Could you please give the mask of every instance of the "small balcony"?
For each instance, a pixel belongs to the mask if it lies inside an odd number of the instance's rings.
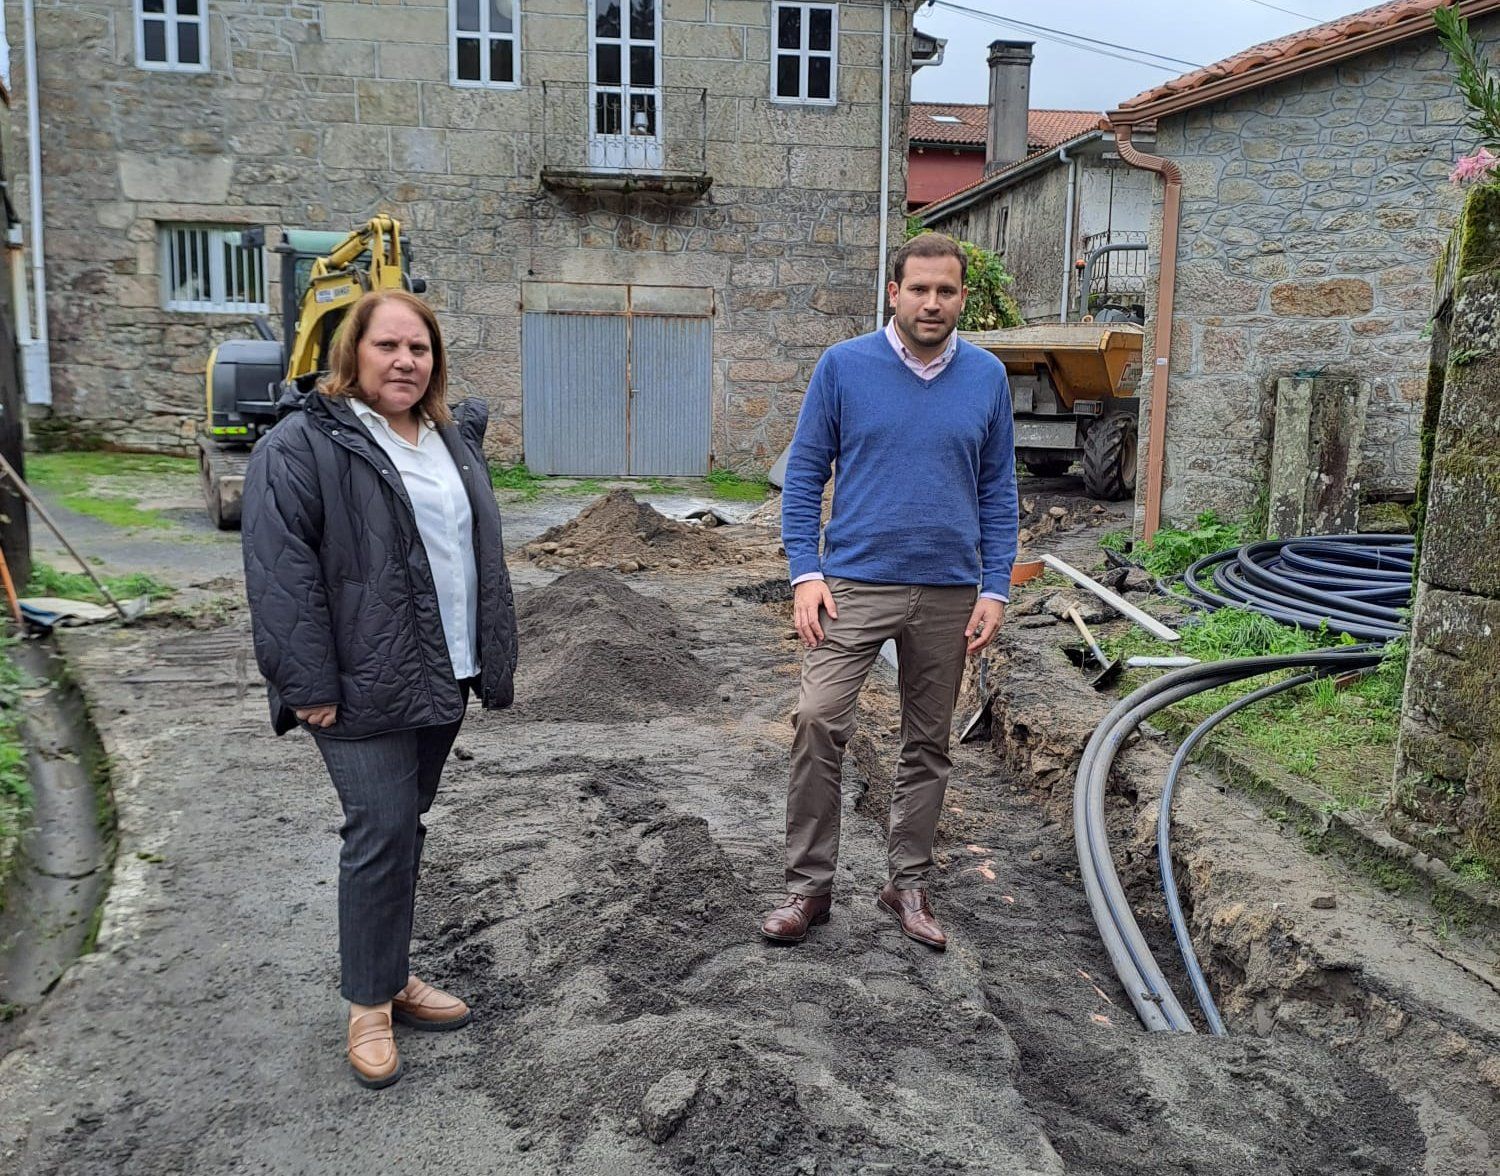
[[[595,192],[648,192],[668,199],[695,200],[713,184],[707,171],[708,95],[704,88],[611,86],[561,82],[542,82],[541,184],[550,190],[580,194]]]

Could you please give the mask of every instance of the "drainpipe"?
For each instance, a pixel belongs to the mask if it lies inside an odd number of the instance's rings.
[[[1159,271],[1153,335],[1154,341],[1149,408],[1150,422],[1147,455],[1145,511],[1142,534],[1143,541],[1149,541],[1160,527],[1166,424],[1167,399],[1180,214],[1182,176],[1179,168],[1168,159],[1140,152],[1131,143],[1131,124],[1111,124],[1119,154],[1129,165],[1158,174],[1164,182]]]
[[[1078,173],[1077,159],[1068,155],[1066,147],[1059,147],[1057,156],[1059,163],[1069,163],[1069,173],[1066,202],[1064,250],[1059,316],[1059,323],[1066,323],[1068,318],[1068,297],[1072,265],[1072,255],[1074,227],[1074,214]]]
[[[31,344],[24,353],[24,379],[27,403],[46,405],[52,404],[43,230],[42,174],[34,0],[24,0],[24,48],[27,79],[27,123],[32,249],[33,289],[36,311],[36,330]]]
[[[891,0],[883,0],[881,122],[879,236],[879,252],[877,286],[876,329],[882,328],[885,322],[886,292],[886,278],[889,220],[891,62]]]

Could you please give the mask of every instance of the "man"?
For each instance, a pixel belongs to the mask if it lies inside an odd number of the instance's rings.
[[[766,916],[761,931],[770,940],[796,943],[829,917],[839,834],[841,760],[854,726],[856,697],[884,641],[895,640],[899,664],[903,744],[892,798],[888,839],[889,877],[876,902],[908,936],[941,951],[947,941],[926,896],[934,838],[951,765],[947,747],[965,659],[989,646],[1003,619],[1017,539],[1017,507],[1010,394],[1002,363],[954,333],[967,296],[965,254],[952,238],[927,232],[896,251],[888,294],[893,317],[885,329],[833,346],[820,359],[804,399],[788,460],[783,493],[783,538],[794,588],[796,630],[807,648],[794,724],[787,812],[786,902]],[[819,526],[823,488],[836,464],[834,503],[819,556]]]

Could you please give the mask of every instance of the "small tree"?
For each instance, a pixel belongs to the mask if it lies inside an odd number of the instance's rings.
[[[1433,9],[1433,17],[1441,41],[1458,71],[1456,82],[1469,107],[1469,115],[1465,125],[1479,137],[1481,144],[1477,151],[1458,160],[1449,180],[1457,184],[1489,178],[1500,159],[1490,149],[1500,150],[1500,83],[1490,70],[1470,32],[1467,21],[1453,5]]]
[[[982,331],[1022,325],[1023,321],[1018,304],[1009,291],[1015,280],[1004,268],[997,255],[967,241],[958,241],[967,259],[967,284],[970,294],[957,328],[966,331]],[[924,228],[916,217],[908,217],[906,235],[908,240],[930,230]]]

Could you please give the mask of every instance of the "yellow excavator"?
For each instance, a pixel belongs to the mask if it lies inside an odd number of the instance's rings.
[[[369,289],[400,289],[424,293],[425,281],[409,277],[409,255],[399,221],[381,214],[348,234],[288,229],[273,250],[280,258],[283,342],[278,340],[265,318],[256,322],[260,338],[227,340],[213,349],[206,371],[206,421],[198,437],[200,480],[210,518],[220,530],[239,529],[244,473],[253,444],[278,420],[277,404],[289,384],[306,389],[326,370],[333,339],[348,309]],[[264,248],[265,229],[255,228],[240,233],[236,242],[250,248]]]

